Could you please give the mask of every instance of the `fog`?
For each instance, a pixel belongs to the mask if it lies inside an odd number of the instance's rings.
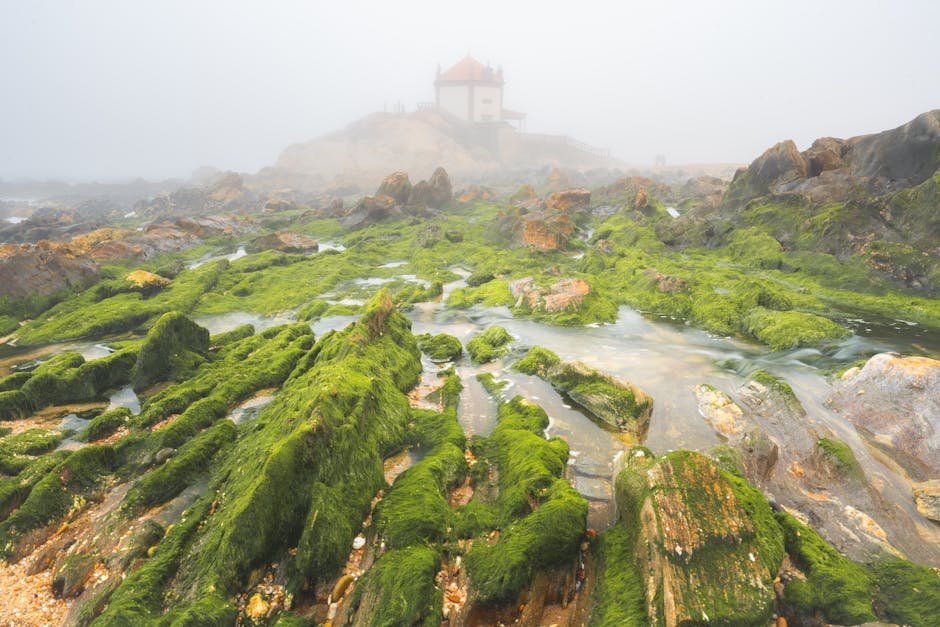
[[[466,55],[503,67],[506,80],[505,107],[526,112],[529,131],[566,134],[611,150],[614,156],[630,164],[647,165],[660,153],[671,163],[748,162],[774,142],[791,137],[803,149],[818,135],[850,136],[894,127],[940,104],[938,72],[940,3],[932,2],[579,2],[165,2],[29,2],[1,0],[3,33],[0,39],[0,179],[63,177],[74,180],[185,176],[200,165],[251,172],[273,163],[283,147],[342,127],[365,114],[401,103],[407,110],[434,98],[433,80],[439,63],[445,69]]]

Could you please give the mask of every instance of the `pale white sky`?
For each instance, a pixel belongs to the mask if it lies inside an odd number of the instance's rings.
[[[615,156],[641,166],[662,152],[671,163],[749,161],[778,140],[792,138],[803,148],[820,135],[850,136],[894,127],[940,104],[940,1],[652,1],[644,2],[380,1],[85,1],[0,0],[0,178],[67,177],[74,180],[185,176],[200,164],[251,172],[274,162],[282,147],[337,129],[365,114],[399,101],[409,109],[432,98],[436,64],[450,65],[469,52],[482,61],[502,65],[507,79],[505,106],[529,113],[528,130],[571,135],[613,150]]]

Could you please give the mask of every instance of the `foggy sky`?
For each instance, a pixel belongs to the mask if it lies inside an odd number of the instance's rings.
[[[505,69],[505,107],[527,112],[529,131],[567,134],[605,148],[632,165],[648,165],[659,152],[671,163],[748,162],[776,141],[792,137],[803,150],[816,136],[850,136],[892,128],[940,104],[940,1],[631,2],[399,1],[214,2],[198,1],[0,1],[0,179],[66,177],[75,180],[184,176],[201,165],[251,172],[274,162],[283,147],[342,127],[365,114],[400,102],[408,109],[434,98],[433,81],[438,62],[446,68],[467,54]]]

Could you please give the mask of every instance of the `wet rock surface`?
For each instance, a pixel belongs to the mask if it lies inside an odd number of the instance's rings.
[[[873,357],[862,367],[848,370],[837,385],[832,400],[832,406],[850,422],[875,446],[885,450],[915,479],[940,478],[940,361],[922,357],[903,357],[891,354],[880,354]]]

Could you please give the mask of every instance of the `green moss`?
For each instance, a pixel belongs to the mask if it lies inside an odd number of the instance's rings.
[[[209,332],[179,312],[170,312],[163,315],[150,330],[140,348],[134,370],[134,388],[140,390],[155,382],[169,378],[184,379],[190,376],[201,363],[207,354],[210,343]]]
[[[509,349],[509,345],[513,339],[511,335],[501,326],[492,326],[475,336],[467,342],[467,351],[475,363],[485,363],[494,360],[507,354]]]
[[[477,270],[467,277],[466,284],[471,287],[477,287],[493,280],[496,278],[493,273],[483,270]]]
[[[133,414],[127,407],[119,407],[104,412],[93,418],[83,432],[79,435],[79,439],[88,442],[92,442],[109,437],[122,427],[127,425]]]
[[[792,311],[774,311],[758,306],[743,321],[743,328],[750,335],[776,350],[815,345],[825,342],[840,339],[850,334],[845,328],[830,320],[814,314]]]
[[[289,587],[295,593],[305,584],[328,580],[335,574],[377,490],[384,484],[382,457],[401,446],[411,412],[405,392],[416,383],[420,369],[420,355],[406,319],[393,310],[389,292],[382,292],[368,305],[362,318],[342,331],[327,333],[298,365],[273,402],[264,407],[222,463],[211,487],[218,506],[193,550],[182,563],[178,584],[181,590],[197,590],[197,599],[217,593],[230,594],[254,569],[292,547],[299,548],[292,565]]]
[[[6,436],[0,440],[0,453],[8,455],[41,455],[55,449],[63,437],[59,432],[37,428],[33,428],[12,436]]]
[[[782,245],[770,235],[756,228],[745,228],[734,231],[729,238],[728,248],[732,258],[749,266],[768,269],[779,268],[782,260]]]
[[[825,458],[832,464],[834,468],[841,476],[852,479],[859,479],[863,478],[864,474],[860,465],[850,447],[844,442],[837,439],[825,438],[821,438],[816,441],[816,446]]]
[[[14,544],[20,535],[59,519],[64,516],[94,490],[103,476],[114,470],[115,458],[113,449],[108,446],[88,446],[74,452],[36,483],[22,505],[0,524],[0,553],[9,554],[14,548]]]
[[[841,624],[855,624],[874,621],[876,617],[872,610],[872,582],[870,574],[866,569],[842,556],[820,537],[817,533],[788,514],[780,512],[775,515],[784,533],[787,552],[794,561],[807,575],[807,580],[793,580],[786,586],[782,602],[785,614],[789,617],[810,619],[819,612],[826,621]]]
[[[154,620],[162,614],[163,597],[165,586],[176,573],[180,561],[210,509],[212,498],[202,498],[184,512],[157,546],[153,556],[144,562],[141,567],[128,574],[111,596],[104,613],[92,624],[99,627],[111,626],[116,627],[140,624]]]
[[[570,565],[577,555],[580,543],[584,536],[588,506],[586,501],[563,479],[556,479],[540,492],[541,505],[530,514],[505,526],[495,544],[477,543],[467,555],[466,561],[475,593],[486,601],[510,601],[531,583],[535,574],[541,570]]]
[[[198,479],[209,467],[217,452],[236,438],[236,428],[230,420],[221,420],[214,426],[195,437],[181,448],[178,453],[159,467],[141,477],[129,490],[122,504],[126,509],[148,508],[164,502],[177,495],[186,487]]]
[[[874,580],[874,608],[879,617],[883,620],[914,627],[928,627],[936,623],[940,604],[940,575],[936,570],[904,560],[896,559],[875,563],[871,569]]]
[[[5,520],[15,508],[20,506],[27,498],[36,484],[42,480],[51,470],[59,465],[69,454],[66,450],[45,455],[33,460],[29,460],[22,458],[9,457],[3,460],[7,468],[3,471],[14,476],[0,478],[0,520]]]
[[[541,435],[548,423],[548,418],[543,409],[517,396],[508,402],[500,404],[498,422],[493,432],[480,448],[486,455],[486,462],[498,467],[499,492],[496,504],[503,527],[498,540],[493,545],[483,541],[475,543],[466,560],[474,591],[482,600],[497,602],[513,600],[530,583],[537,572],[561,566],[575,559],[586,526],[587,502],[562,478],[569,455],[568,445],[561,439],[546,440]],[[461,512],[462,531],[472,531],[491,517],[488,508],[479,505]]]
[[[463,349],[462,345],[458,339],[454,336],[442,333],[437,335],[424,334],[416,337],[419,348],[435,362],[455,361],[462,355]]]
[[[218,349],[218,348],[246,338],[255,334],[255,329],[253,325],[249,324],[243,324],[230,331],[216,334],[211,336],[209,344],[213,348]]]
[[[597,582],[594,597],[595,604],[590,619],[590,624],[603,627],[626,626],[641,627],[649,623],[646,611],[645,592],[642,578],[637,568],[634,553],[636,527],[634,523],[626,525],[616,525],[601,535],[595,545],[597,558]]]
[[[415,546],[391,551],[381,557],[357,585],[349,603],[352,611],[348,624],[390,627],[399,625],[436,624],[440,622],[442,603],[442,593],[434,581],[440,559],[439,552],[427,546]]]
[[[541,376],[545,376],[550,368],[559,364],[561,360],[556,354],[549,350],[538,346],[534,346],[528,351],[524,357],[513,364],[513,368],[525,374]]]

